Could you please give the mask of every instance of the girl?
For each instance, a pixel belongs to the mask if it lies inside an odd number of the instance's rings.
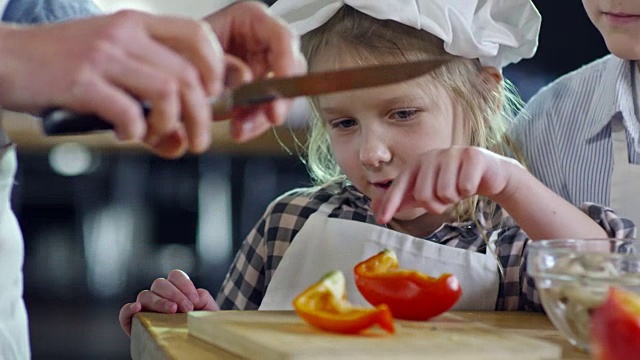
[[[470,310],[538,310],[542,309],[530,279],[525,275],[527,242],[545,238],[632,236],[633,226],[604,207],[589,205],[583,213],[543,186],[516,161],[504,156],[509,148],[503,133],[514,103],[508,95],[499,68],[534,53],[540,19],[533,5],[528,1],[377,0],[348,5],[336,0],[279,0],[271,9],[292,22],[292,26],[303,34],[302,46],[312,72],[377,63],[390,63],[453,55],[460,58],[426,76],[403,83],[312,98],[315,113],[308,145],[308,167],[318,187],[294,190],[275,200],[245,240],[220,290],[217,304],[224,309],[291,309],[292,299],[329,270],[340,269],[347,275],[348,299],[355,304],[366,304],[352,282],[352,268],[356,263],[388,247],[395,251],[402,267],[416,269],[436,277],[445,271],[457,275],[464,293],[454,308]],[[119,318],[128,333],[132,314],[141,310],[167,312],[218,309],[209,292],[196,288],[184,273],[174,270],[167,279],[156,279],[150,290],[141,292],[136,302],[123,307]]]

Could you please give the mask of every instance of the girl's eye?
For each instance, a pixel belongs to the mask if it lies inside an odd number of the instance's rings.
[[[416,115],[418,111],[415,109],[403,109],[395,111],[394,111],[391,116],[393,118],[399,120],[408,120],[412,118]]]
[[[341,128],[346,129],[354,126],[358,123],[353,119],[338,119],[340,120],[335,120],[330,123],[332,128]]]

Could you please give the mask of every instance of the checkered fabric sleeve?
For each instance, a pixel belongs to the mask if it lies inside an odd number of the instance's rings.
[[[317,211],[321,204],[330,198],[330,194],[324,195],[315,188],[306,188],[291,191],[281,196],[270,204],[262,217],[246,238],[237,254],[217,296],[217,301],[221,309],[252,310],[258,309],[272,276],[289,245],[311,214]]]

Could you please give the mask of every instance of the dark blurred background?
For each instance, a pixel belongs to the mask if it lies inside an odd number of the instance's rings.
[[[13,205],[24,232],[26,252],[25,267],[25,297],[30,317],[33,359],[129,359],[129,342],[118,326],[118,312],[121,305],[134,299],[139,291],[149,287],[155,278],[166,276],[171,269],[180,268],[188,272],[197,285],[215,294],[239,245],[271,200],[286,190],[310,184],[305,169],[296,156],[281,149],[273,138],[261,141],[264,147],[237,152],[233,146],[213,146],[212,152],[199,157],[189,156],[175,161],[163,160],[138,150],[113,150],[72,143],[46,147],[34,147],[19,144],[19,172],[13,198]],[[606,54],[606,49],[601,38],[584,13],[581,1],[535,1],[544,18],[538,52],[535,58],[506,68],[504,74],[516,84],[525,100],[541,87],[558,76]]]

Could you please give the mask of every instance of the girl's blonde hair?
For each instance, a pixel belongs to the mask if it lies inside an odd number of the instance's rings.
[[[388,63],[423,60],[434,57],[451,56],[444,50],[443,41],[431,34],[394,21],[376,19],[345,5],[324,25],[302,36],[302,50],[308,61],[309,67],[313,68],[321,54],[323,60],[329,59],[335,62],[335,67],[339,67],[339,61],[348,57],[359,64]],[[470,136],[470,145],[486,148],[501,155],[510,155],[517,154],[506,137],[506,128],[508,124],[522,107],[522,103],[506,80],[499,86],[488,86],[481,76],[482,67],[478,59],[461,59],[451,62],[422,78],[427,86],[429,81],[437,81],[461,108],[465,113],[464,132]],[[311,121],[311,128],[307,146],[307,166],[316,186],[346,179],[333,156],[327,127],[319,118],[317,111],[317,99],[312,99],[313,115]],[[453,214],[459,221],[474,219],[478,198],[473,196],[454,207]],[[325,68],[332,64],[323,64]]]

